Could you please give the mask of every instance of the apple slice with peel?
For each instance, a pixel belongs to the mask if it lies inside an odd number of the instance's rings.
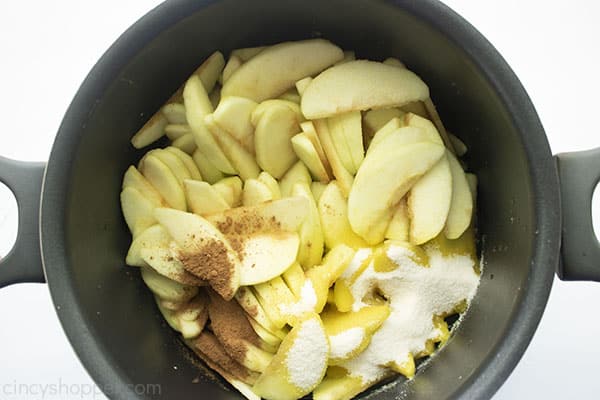
[[[323,118],[351,111],[359,111],[377,108],[384,108],[401,106],[410,102],[429,98],[429,90],[427,86],[417,75],[410,71],[381,63],[365,60],[357,60],[335,66],[317,75],[306,89],[302,98],[301,108],[304,115],[307,119]]]
[[[136,189],[132,187],[126,187],[121,193],[120,197],[121,203],[121,207],[125,220],[134,239],[148,228],[157,223],[152,212],[157,206],[145,197]]]
[[[288,197],[292,195],[292,190],[294,185],[298,183],[303,183],[310,184],[312,180],[309,170],[306,166],[302,161],[298,161],[289,169],[279,181],[280,193],[283,198]]]
[[[241,205],[243,185],[242,181],[239,177],[236,176],[224,178],[213,184],[213,188],[222,196],[229,206],[233,208]]]
[[[188,171],[192,179],[200,181],[203,180],[202,176],[192,157],[177,147],[170,146],[164,149],[164,150],[169,152],[173,154],[179,158],[183,163]]]
[[[373,335],[390,315],[390,308],[388,304],[380,305],[366,306],[355,312],[348,312],[344,313],[332,308],[322,313],[321,316],[325,330],[328,336],[330,345],[330,354],[329,365],[337,365],[353,358],[365,350],[371,341]]]
[[[160,194],[165,200],[170,207],[180,210],[186,210],[187,206],[184,192],[182,187],[169,167],[153,155],[147,155],[143,160],[141,168],[141,172],[144,176]]]
[[[252,206],[268,201],[273,200],[273,196],[271,190],[263,183],[257,179],[249,179],[244,182],[244,187],[242,195],[242,204],[245,206]]]
[[[130,166],[124,174],[122,186],[123,189],[130,187],[136,189],[148,200],[156,207],[162,207],[167,205],[167,204],[160,194],[137,169],[135,166]]]
[[[208,215],[205,218],[213,225],[226,235],[233,234],[250,234],[261,231],[268,232],[273,232],[274,230],[293,233],[299,230],[301,225],[307,217],[310,205],[309,200],[300,196],[294,196],[259,204],[254,206],[232,208],[216,214]]]
[[[368,247],[367,243],[352,230],[348,218],[348,210],[347,201],[337,181],[333,181],[328,184],[324,190],[318,202],[318,208],[323,230],[325,245],[329,249],[335,248],[338,244],[344,244],[353,248]]]
[[[193,75],[185,85],[183,92],[186,110],[186,117],[191,129],[196,143],[200,152],[219,170],[225,173],[232,174],[236,174],[237,172],[223,152],[219,145],[207,128],[204,120],[205,116],[213,112],[213,107],[206,91],[199,78]]]
[[[209,283],[212,288],[224,298],[228,300],[233,297],[239,286],[240,261],[235,252],[228,241],[218,229],[205,219],[197,215],[167,208],[158,208],[154,210],[154,215],[160,224],[164,226],[174,240],[181,248],[177,257],[188,271]]]
[[[152,292],[162,300],[180,303],[184,303],[196,296],[199,290],[197,286],[184,285],[176,282],[160,274],[150,267],[140,267],[141,276],[144,282]]]
[[[453,185],[452,175],[448,158],[444,155],[434,166],[415,183],[409,192],[407,202],[408,212],[410,216],[410,242],[417,245],[425,243],[438,235],[444,228],[448,217],[451,204]]]
[[[346,197],[348,195],[354,179],[352,175],[344,166],[340,156],[337,151],[326,120],[317,120],[312,122],[314,122],[314,126],[321,144],[331,167],[333,175],[339,183],[340,187]]]
[[[393,213],[393,216],[389,224],[384,237],[388,239],[407,242],[409,241],[410,219],[407,206],[406,197],[403,197],[397,205]]]
[[[271,193],[273,200],[277,200],[281,198],[281,194],[279,184],[276,179],[267,172],[263,170],[259,175],[257,179],[261,182],[267,186]]]
[[[313,176],[314,177],[321,182],[325,183],[329,182],[330,178],[312,142],[304,132],[292,136],[291,142],[294,151],[300,160],[303,161]]]
[[[298,262],[306,269],[310,268],[319,263],[322,259],[324,248],[324,242],[319,213],[309,185],[305,183],[297,183],[292,189],[292,195],[307,199],[309,206],[309,211],[305,220],[302,224],[299,231],[300,245],[297,255]]]
[[[382,217],[389,213],[391,218],[391,210],[410,189],[419,178],[432,168],[443,155],[445,150],[443,146],[429,142],[423,142],[399,146],[397,142],[402,143],[404,139],[401,134],[392,135],[385,141],[386,145],[380,145],[377,150],[372,152],[366,157],[357,174],[348,199],[348,211],[349,221],[352,229],[370,244],[376,244],[383,240],[387,225],[380,223]],[[383,176],[388,179],[377,179]]]
[[[232,96],[223,98],[216,109],[213,114],[214,119],[217,124],[229,133],[249,151],[254,152],[253,134],[254,130],[251,120],[252,113],[258,105],[256,102],[245,98]]]
[[[164,136],[166,127],[169,122],[168,121],[164,114],[159,111],[152,116],[138,131],[131,139],[131,144],[137,149],[139,149],[149,145]]]
[[[203,179],[207,182],[213,184],[226,177],[220,170],[218,170],[197,148],[192,155],[193,160],[198,168]]]
[[[338,154],[345,168],[354,176],[364,158],[364,152],[361,115],[360,111],[352,111],[327,118],[329,130]]]
[[[473,198],[470,187],[464,172],[459,162],[454,155],[447,151],[446,153],[449,163],[452,176],[452,192],[450,208],[447,219],[444,231],[445,235],[448,239],[457,239],[465,232],[470,225],[473,213]]]
[[[293,164],[298,159],[292,147],[291,138],[301,131],[295,112],[291,111],[290,108],[276,104],[266,109],[258,121],[254,134],[254,142],[257,162],[263,170],[268,171],[274,178],[280,178]]]
[[[254,385],[253,391],[266,400],[295,400],[309,394],[322,380],[326,372],[329,352],[329,345],[327,336],[322,323],[318,315],[314,314],[295,326],[283,341],[272,361]]]
[[[184,187],[188,204],[192,212],[199,215],[204,215],[217,213],[230,208],[229,204],[225,200],[213,186],[204,181],[186,180],[184,182]]]
[[[299,79],[316,74],[343,58],[343,53],[340,48],[323,39],[313,39],[293,42],[285,42],[268,47],[246,62],[234,72],[224,85],[221,92],[223,96],[236,96],[245,97],[258,102],[271,98],[277,97],[293,86]]]
[[[218,143],[220,147],[243,180],[257,177],[260,173],[260,169],[252,153],[247,150],[228,133],[221,128],[215,121],[213,115],[210,114],[206,116],[204,121],[208,130]]]

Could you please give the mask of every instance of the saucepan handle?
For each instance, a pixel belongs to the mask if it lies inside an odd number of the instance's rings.
[[[600,148],[591,150],[558,154],[556,158],[559,173],[562,208],[562,238],[561,261],[558,273],[559,278],[563,280],[585,280],[600,281],[600,245],[594,231],[592,217],[592,199],[595,188],[600,180]]]
[[[0,261],[0,288],[14,283],[31,282],[45,282],[41,259],[39,233],[39,214],[41,187],[46,163],[14,161],[0,156],[0,182],[4,183],[12,191],[16,198],[18,206],[18,230],[16,242],[9,254]]]

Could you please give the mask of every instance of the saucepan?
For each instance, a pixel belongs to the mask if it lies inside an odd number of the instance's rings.
[[[96,64],[74,97],[57,134],[48,163],[36,164],[0,159],[0,180],[12,189],[19,203],[18,241],[10,254],[0,263],[0,284],[46,281],[67,336],[90,375],[110,398],[229,399],[239,396],[218,379],[213,380],[164,323],[136,270],[123,265],[130,237],[120,211],[119,194],[123,172],[143,154],[128,144],[131,137],[208,54],[218,49],[227,54],[232,49],[322,36],[364,58],[398,57],[427,82],[445,124],[470,148],[465,162],[479,177],[478,218],[480,248],[484,264],[480,286],[469,310],[448,345],[411,380],[394,379],[363,394],[362,398],[393,399],[490,398],[507,377],[523,354],[542,316],[555,273],[564,280],[600,280],[600,248],[592,230],[591,197],[600,176],[600,150],[552,156],[539,118],[523,87],[508,65],[486,39],[458,15],[434,0],[298,0],[176,0],[163,3],[128,29]],[[135,383],[160,383],[160,392],[138,394]]]

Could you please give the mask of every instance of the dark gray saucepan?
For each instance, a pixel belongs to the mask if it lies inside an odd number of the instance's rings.
[[[205,378],[160,316],[136,269],[123,266],[130,237],[120,213],[119,194],[123,172],[143,154],[130,146],[129,138],[207,55],[218,49],[227,54],[231,49],[318,36],[325,37],[365,58],[399,57],[430,85],[432,96],[450,130],[463,139],[469,147],[468,166],[479,176],[479,223],[485,269],[477,296],[450,344],[410,382],[399,379],[366,394],[362,398],[395,399],[489,398],[505,380],[523,354],[541,318],[556,270],[560,278],[600,280],[600,250],[592,230],[591,203],[593,189],[600,178],[600,150],[553,157],[534,107],[515,75],[494,48],[469,23],[435,0],[335,0],[321,1],[255,0],[181,0],[164,3],[130,28],[103,56],[82,85],[63,120],[47,164],[22,163],[0,158],[0,179],[15,192],[19,205],[19,232],[16,247],[0,266],[0,286],[20,282],[47,282],[66,334],[91,376],[110,398],[229,399],[238,396]],[[132,384],[161,383],[161,395],[137,395]]]

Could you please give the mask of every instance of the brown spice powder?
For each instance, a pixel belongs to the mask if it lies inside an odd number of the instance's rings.
[[[225,301],[215,292],[209,290],[210,301],[208,309],[212,329],[216,337],[223,346],[228,355],[241,364],[245,361],[249,345],[260,346],[261,342],[260,339],[248,321],[244,311],[239,304],[235,300],[229,301]]]
[[[231,287],[231,281],[235,271],[235,266],[229,258],[228,251],[223,243],[215,239],[200,238],[199,243],[199,247],[195,252],[191,253],[181,251],[179,255],[179,259],[186,270],[204,280],[208,281],[211,287],[224,298],[228,300],[232,298],[235,293],[235,289]]]

